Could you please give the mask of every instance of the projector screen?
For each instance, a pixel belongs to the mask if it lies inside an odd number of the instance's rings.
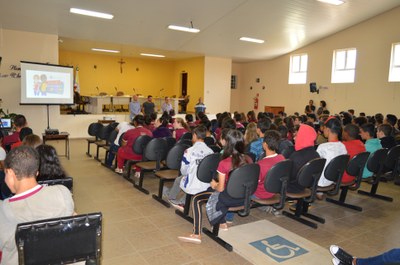
[[[21,104],[33,104],[50,105],[69,104],[73,104],[74,100],[73,81],[73,67],[29,62],[21,61]]]

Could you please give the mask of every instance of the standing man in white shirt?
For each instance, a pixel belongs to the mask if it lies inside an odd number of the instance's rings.
[[[172,111],[172,106],[170,102],[169,103],[169,98],[167,97],[165,97],[165,101],[163,103],[161,107],[162,113],[167,112],[169,115],[170,111],[171,109]]]
[[[138,96],[136,94],[132,96],[132,100],[129,104],[130,117],[130,121],[132,121],[134,117],[140,113],[141,112],[141,108],[140,103],[138,100]]]

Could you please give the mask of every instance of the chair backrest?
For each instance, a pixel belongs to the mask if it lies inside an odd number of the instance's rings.
[[[229,173],[229,177],[228,182],[226,187],[226,191],[229,196],[235,199],[244,199],[244,210],[240,214],[240,216],[247,216],[250,211],[250,207],[251,195],[257,190],[260,168],[258,164],[247,164],[233,170]]]
[[[169,169],[174,169],[176,170],[180,168],[182,159],[184,152],[189,146],[185,145],[174,145],[169,151],[166,158],[166,164]]]
[[[160,162],[166,158],[167,152],[167,148],[168,148],[166,140],[162,138],[153,138],[146,146],[144,152],[144,156],[147,161],[156,161],[156,170],[160,170]]]
[[[387,148],[384,148],[380,149],[371,154],[367,162],[367,169],[375,174],[380,174],[384,166],[385,161],[388,153],[388,149]]]
[[[204,143],[208,146],[215,145],[215,141],[213,137],[208,136],[204,138]]]
[[[110,125],[111,128],[112,126],[112,129],[118,128],[116,127],[120,124],[117,122],[112,122]]]
[[[256,191],[258,184],[258,180],[259,176],[260,168],[258,164],[247,164],[233,170],[229,173],[229,177],[228,182],[226,188],[228,194],[233,198],[240,199],[245,198],[246,194],[246,187],[249,188],[250,195]]]
[[[180,144],[189,145],[187,146],[192,146],[193,144],[191,138],[190,140],[188,139],[182,139],[182,138],[176,143]]]
[[[182,140],[185,140],[186,139],[191,141],[192,139],[192,133],[191,132],[188,132],[184,133],[181,137]]]
[[[100,140],[106,140],[108,139],[110,135],[113,130],[113,128],[109,125],[102,127],[98,133],[97,136]]]
[[[278,204],[274,205],[274,208],[278,209],[282,209],[285,204],[286,194],[287,182],[289,181],[292,170],[293,165],[293,161],[287,159],[279,162],[269,169],[265,178],[264,183],[264,187],[267,192],[273,193],[280,194],[280,200]]]
[[[107,138],[107,143],[111,144],[112,143],[115,141],[118,135],[118,131],[114,130],[110,133],[108,140]]]
[[[385,167],[390,170],[392,170],[395,168],[396,162],[397,164],[400,158],[400,145],[395,145],[397,146],[392,147],[388,152],[385,162]]]
[[[277,163],[272,167],[268,171],[264,181],[264,187],[267,192],[274,193],[279,193],[284,196],[286,187],[285,186],[287,183],[290,177],[293,165],[293,161],[286,159],[288,160],[284,160]]]
[[[96,264],[100,264],[102,228],[102,213],[87,214],[68,217],[50,219],[31,222],[18,224],[15,237],[18,251],[19,265],[42,264],[62,264],[88,260],[96,260]]]
[[[350,155],[346,154],[342,155],[340,155],[333,158],[328,164],[325,168],[324,173],[325,178],[337,184],[334,190],[329,194],[332,195],[336,195],[338,192],[340,188],[340,184],[345,170],[347,166],[348,162],[350,158]]]
[[[169,152],[171,149],[176,143],[176,139],[172,137],[164,137],[164,138],[167,142],[167,149],[168,147],[167,151]]]
[[[137,137],[134,144],[133,145],[133,149],[134,153],[139,154],[143,154],[146,146],[153,138],[147,135],[142,135],[138,137]],[[122,136],[121,134],[121,138],[122,140]]]
[[[357,177],[356,178],[355,187],[353,188],[357,189],[359,188],[362,180],[362,177],[364,169],[370,154],[369,152],[363,152],[354,156],[349,162],[346,169],[347,173],[351,176]]]
[[[88,128],[88,134],[91,136],[97,136],[97,135],[100,130],[100,129],[104,127],[103,124],[97,122],[95,123],[91,123]]]
[[[221,152],[221,148],[219,146],[215,145],[209,145],[208,147],[212,150],[213,150],[214,153],[220,153]]]
[[[295,147],[292,145],[290,146],[289,146],[283,150],[282,149],[282,153],[281,153],[285,158],[289,158],[291,154],[295,151]]]
[[[216,171],[218,167],[218,165],[220,161],[220,155],[219,153],[216,153],[208,155],[202,159],[198,166],[197,171],[197,178],[201,181],[205,183],[210,183],[216,174]]]
[[[39,183],[37,184],[50,186],[55,185],[63,185],[69,189],[72,193],[73,187],[73,179],[70,177],[66,177],[66,178],[61,179],[43,180],[37,182]]]
[[[312,189],[312,195],[307,201],[311,202],[314,201],[317,187],[318,183],[318,181],[324,169],[324,166],[326,162],[326,159],[322,158],[315,158],[304,165],[299,171],[297,175],[298,183],[303,187]]]

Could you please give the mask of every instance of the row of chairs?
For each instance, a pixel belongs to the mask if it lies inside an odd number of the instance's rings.
[[[292,163],[289,159],[279,163],[272,167],[266,176],[264,186],[267,191],[276,194],[268,200],[254,200],[250,202],[249,196],[254,192],[257,186],[258,174],[256,168],[257,164],[248,165],[232,171],[227,186],[227,191],[230,196],[234,198],[245,198],[245,204],[240,208],[238,214],[242,216],[248,216],[250,207],[271,206],[278,210],[284,207],[286,199],[291,199],[296,201],[296,209],[294,213],[283,211],[283,215],[300,222],[313,228],[318,228],[317,224],[302,217],[305,217],[321,223],[325,223],[325,219],[308,212],[309,206],[315,199],[315,195],[317,191],[322,191],[327,192],[332,196],[337,195],[341,189],[339,199],[327,198],[326,201],[355,210],[362,211],[362,207],[346,203],[346,197],[349,189],[355,190],[359,188],[362,180],[362,175],[365,165],[374,173],[374,183],[370,192],[358,191],[361,194],[365,194],[376,197],[376,190],[383,172],[382,169],[387,159],[381,156],[388,150],[383,149],[376,152],[370,156],[369,152],[363,152],[354,157],[349,162],[349,155],[338,156],[329,163],[324,172],[325,176],[336,184],[327,187],[318,189],[318,181],[323,171],[326,160],[322,158],[315,159],[307,163],[298,173],[297,178],[300,184],[306,188],[304,192],[296,194],[286,192],[286,186],[291,173]],[[212,178],[220,158],[211,156],[206,157],[199,165],[198,170],[198,176],[201,181],[209,182]],[[203,232],[208,235],[218,243],[228,250],[232,250],[232,246],[218,237],[219,225],[214,225],[213,232],[203,227]],[[185,207],[183,212],[176,210],[176,213],[192,223],[193,221],[189,214],[191,195],[187,195],[186,200]],[[348,183],[342,183],[341,180],[345,169],[350,176],[355,176],[355,181]],[[397,152],[400,146],[390,151],[393,155]],[[398,175],[398,168],[392,168],[394,173]],[[399,157],[397,154],[397,159],[395,164],[398,164]],[[237,207],[229,211],[238,211]],[[211,163],[212,159],[214,164]]]
[[[102,219],[101,212],[83,215],[45,220],[21,224],[17,226],[16,240],[18,248],[20,264],[53,264],[75,262],[85,260],[91,264],[99,264],[101,247]],[[309,204],[314,201],[318,180],[322,173],[326,159],[318,158],[307,163],[299,172],[297,177],[301,185],[308,187],[302,194],[294,194],[286,192],[286,186],[291,173],[292,164],[291,160],[285,160],[277,164],[269,170],[265,179],[264,186],[267,191],[275,194],[272,198],[265,200],[251,200],[250,196],[254,193],[258,182],[259,168],[257,164],[249,164],[231,171],[226,190],[231,197],[244,199],[244,206],[232,208],[229,211],[238,211],[239,216],[247,216],[250,212],[250,208],[266,205],[272,206],[276,209],[284,209],[286,198],[297,200],[297,205],[295,214],[283,210],[284,215],[316,229],[316,224],[302,217],[306,217],[322,223],[326,221],[322,218],[308,213]],[[399,174],[399,155],[400,145],[390,150],[380,149],[371,155],[367,152],[359,154],[349,161],[349,155],[338,156],[327,165],[324,173],[328,179],[341,184],[318,190],[334,195],[341,191],[338,201],[329,197],[325,200],[352,209],[362,211],[361,207],[345,203],[349,188],[353,190],[359,189],[365,164],[374,174],[371,192],[359,191],[358,192],[369,196],[387,200],[388,197],[376,194],[377,189],[385,168],[390,170],[396,181]],[[155,175],[160,178],[158,194],[152,197],[167,207],[170,205],[162,199],[162,189],[166,181],[174,180],[179,174],[180,161],[184,151],[188,146],[182,142],[171,146],[162,167],[161,160],[162,156],[158,155],[159,169],[155,171]],[[214,153],[204,158],[199,165],[197,175],[202,182],[210,182],[214,176],[220,159],[219,153]],[[204,227],[202,231],[228,250],[232,251],[232,246],[218,237],[219,225],[215,225],[211,231]],[[190,204],[192,195],[188,194],[183,212],[177,210],[176,213],[192,223],[193,219],[189,216]],[[158,145],[165,147],[167,140],[163,139],[148,139],[147,144],[141,147],[144,151]],[[340,183],[344,170],[357,179],[350,183]],[[66,180],[65,185],[72,189],[72,181]],[[149,145],[151,141],[160,144]],[[143,162],[137,162],[138,166]]]

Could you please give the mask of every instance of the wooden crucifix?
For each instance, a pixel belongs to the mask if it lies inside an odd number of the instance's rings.
[[[126,63],[127,62],[123,61],[122,57],[120,61],[117,62],[120,64],[120,72],[122,75],[123,71],[122,65]]]

